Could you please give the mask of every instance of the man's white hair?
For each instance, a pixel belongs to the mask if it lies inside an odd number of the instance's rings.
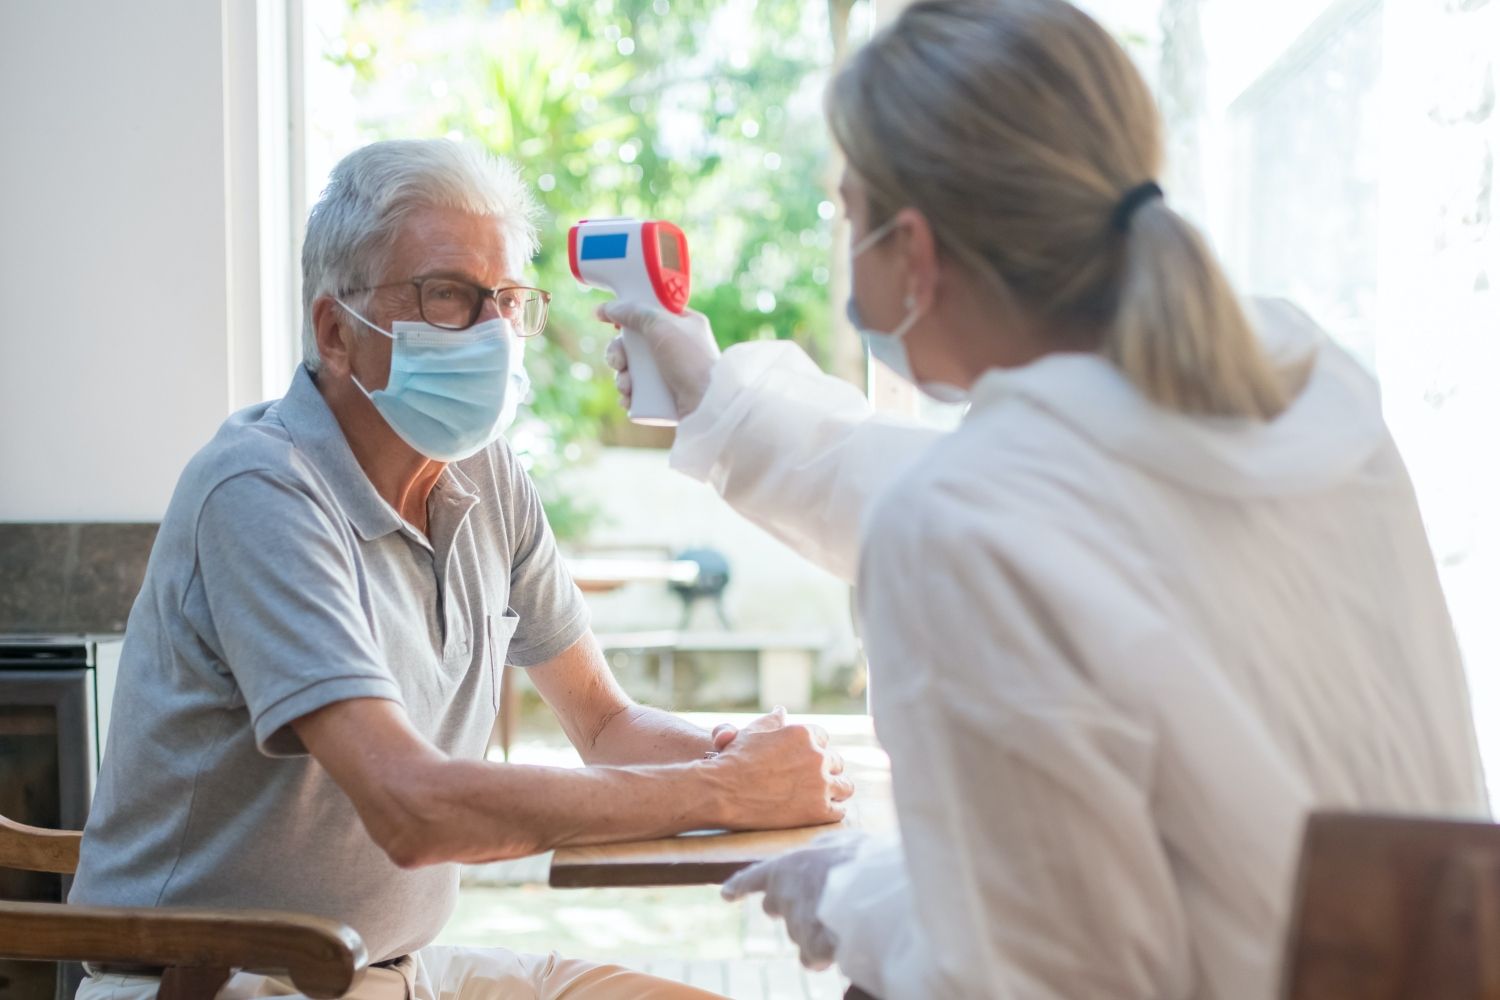
[[[476,146],[443,139],[378,141],[347,154],[332,171],[328,184],[310,213],[302,255],[303,281],[303,360],[314,372],[321,366],[311,306],[318,297],[366,287],[377,282],[406,217],[415,209],[434,206],[457,208],[475,215],[493,216],[501,227],[512,270],[519,271],[537,252],[536,202],[513,164]]]

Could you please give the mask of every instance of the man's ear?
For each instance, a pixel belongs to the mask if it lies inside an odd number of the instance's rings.
[[[350,348],[352,341],[352,331],[347,327],[351,321],[347,313],[332,296],[324,295],[314,300],[312,307],[312,316],[316,342],[322,362],[322,369],[337,377],[349,374],[351,370]]]

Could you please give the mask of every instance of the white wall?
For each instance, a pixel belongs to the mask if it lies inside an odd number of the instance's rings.
[[[234,52],[225,24],[226,7],[242,26],[249,6],[253,60],[254,0],[131,0],[23,0],[0,5],[0,335],[0,520],[151,520],[161,517],[179,472],[232,408],[259,392],[259,372],[234,371],[233,355],[248,356],[230,334],[250,335],[244,306],[231,324],[231,212],[255,214],[230,196],[230,156],[247,160],[226,127],[226,52]],[[232,271],[255,284],[255,271]],[[236,254],[255,252],[240,239]]]

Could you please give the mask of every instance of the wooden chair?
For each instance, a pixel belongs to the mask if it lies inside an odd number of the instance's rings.
[[[1283,968],[1284,1000],[1500,1000],[1500,824],[1343,813],[1317,813],[1308,820]]]
[[[308,997],[331,998],[344,995],[363,973],[368,961],[365,946],[356,931],[335,921],[292,913],[174,908],[109,908],[50,903],[0,901],[0,958],[58,962],[77,961],[161,970],[160,1000],[210,1000],[236,968],[287,976]],[[19,824],[0,816],[0,868],[66,874],[76,871],[82,834],[50,831]]]

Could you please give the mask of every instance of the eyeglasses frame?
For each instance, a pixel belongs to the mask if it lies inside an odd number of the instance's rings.
[[[418,311],[423,321],[441,329],[459,332],[469,329],[477,323],[486,301],[493,300],[499,307],[498,298],[502,293],[510,291],[536,292],[542,297],[542,320],[536,331],[517,330],[517,336],[524,338],[538,336],[545,330],[550,304],[550,292],[534,286],[514,285],[491,288],[460,278],[442,275],[421,275],[413,278],[340,291],[340,297],[374,291],[385,288],[409,285],[416,287]],[[422,304],[422,287],[425,282],[440,280],[467,285],[482,293],[467,324],[457,327],[434,323],[426,317]]]

